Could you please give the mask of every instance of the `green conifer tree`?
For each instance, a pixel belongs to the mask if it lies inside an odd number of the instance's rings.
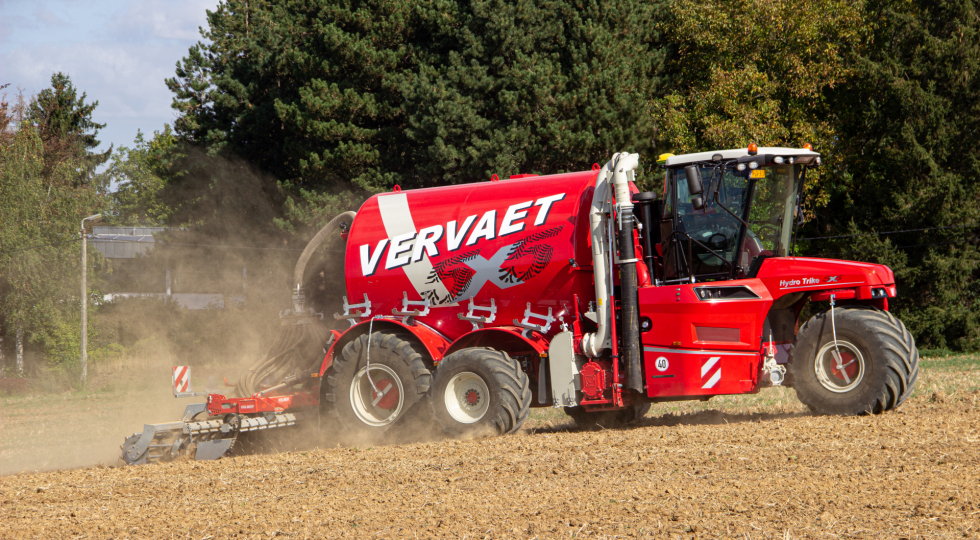
[[[587,167],[619,150],[650,152],[654,139],[653,119],[646,104],[658,81],[656,76],[661,57],[652,3],[625,1],[453,1],[337,2],[333,0],[308,0],[291,3],[231,0],[210,13],[205,43],[196,44],[178,66],[176,77],[168,80],[179,115],[175,132],[215,154],[240,155],[270,176],[261,189],[273,199],[279,187],[292,198],[284,201],[287,217],[302,223],[356,205],[359,192],[484,180],[493,173],[546,172]]]
[[[111,148],[101,153],[93,153],[101,143],[96,139],[99,130],[106,126],[93,121],[92,115],[99,102],[85,103],[87,93],[77,96],[77,91],[67,75],[59,72],[52,74],[51,87],[41,91],[31,100],[26,112],[26,120],[35,126],[45,146],[46,173],[50,174],[58,165],[68,160],[77,160],[86,176],[90,176],[98,166],[107,161],[111,153]]]

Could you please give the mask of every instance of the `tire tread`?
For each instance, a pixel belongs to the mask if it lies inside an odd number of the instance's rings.
[[[496,435],[509,434],[518,431],[529,416],[532,395],[529,380],[517,361],[513,360],[506,352],[485,348],[466,348],[455,352],[444,358],[438,367],[444,373],[457,364],[469,365],[482,364],[500,385],[500,409],[497,413],[491,410],[487,413],[496,415],[490,422]],[[467,431],[469,426],[465,427],[444,424],[443,428],[452,435],[460,435]],[[434,408],[439,402],[438,398],[429,398]],[[441,374],[437,369],[436,378]],[[436,415],[437,419],[442,415]]]
[[[879,343],[871,352],[865,362],[872,362],[876,358],[884,372],[879,388],[873,389],[873,399],[861,406],[863,410],[844,410],[825,403],[823,399],[799,383],[802,373],[794,372],[795,390],[800,401],[812,410],[822,414],[855,414],[868,413],[877,414],[891,410],[903,404],[912,395],[919,373],[919,356],[913,337],[901,321],[888,312],[865,306],[851,306],[836,309],[834,315],[837,321],[846,321],[850,327],[861,329]],[[813,341],[814,355],[821,342],[821,334],[828,332],[829,310],[816,315],[802,325],[790,350],[790,370],[812,369],[812,357],[797,363],[796,355],[801,351],[800,343]]]

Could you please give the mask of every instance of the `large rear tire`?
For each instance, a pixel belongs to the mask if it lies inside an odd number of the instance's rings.
[[[383,436],[399,424],[426,394],[430,387],[431,375],[424,363],[422,355],[407,341],[394,334],[375,332],[370,337],[365,334],[348,343],[327,371],[322,406],[325,413],[337,422],[341,438],[368,443],[381,442]],[[368,342],[370,338],[370,372],[368,368]]]
[[[430,397],[434,417],[446,433],[454,437],[470,437],[493,436],[515,432],[521,427],[529,415],[531,400],[531,392],[528,378],[519,364],[504,352],[483,348],[466,348],[453,353],[444,358],[436,371]]]
[[[832,322],[830,310],[818,314],[805,323],[798,333],[791,353],[790,366],[794,388],[800,401],[818,414],[856,415],[861,414],[878,414],[898,407],[912,394],[919,372],[919,355],[912,336],[900,321],[888,312],[865,306],[853,306],[834,309]],[[836,326],[836,345],[834,338],[834,326]]]

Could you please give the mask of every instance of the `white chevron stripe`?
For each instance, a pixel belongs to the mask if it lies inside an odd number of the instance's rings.
[[[720,357],[710,357],[702,367],[701,372],[701,377],[704,378],[710,371],[714,366],[714,365],[720,361]]]
[[[719,382],[721,375],[721,368],[719,368],[706,383],[701,387],[704,389],[709,389],[715,386]]]
[[[417,232],[407,200],[407,193],[393,193],[379,196],[377,200],[383,224],[390,239],[403,234]],[[448,299],[450,295],[444,284],[440,280],[432,284],[427,283],[428,277],[432,270],[432,266],[427,253],[423,252],[421,260],[408,264],[402,268],[417,293],[424,298],[423,292],[434,290],[439,299]]]

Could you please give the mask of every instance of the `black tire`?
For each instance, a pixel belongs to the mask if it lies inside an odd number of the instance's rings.
[[[523,425],[529,414],[532,395],[528,378],[517,361],[513,360],[507,353],[485,348],[466,348],[453,353],[444,358],[436,371],[429,400],[434,418],[447,434],[454,437],[470,437],[493,436],[515,432]]]
[[[336,356],[325,376],[321,410],[330,422],[336,425],[340,439],[369,443],[380,442],[382,436],[404,421],[410,411],[427,395],[431,381],[431,373],[425,366],[422,355],[407,341],[394,334],[375,332],[370,337],[370,373],[375,385],[383,393],[379,403],[367,375],[368,335],[363,335],[346,344],[341,355]]]
[[[651,404],[646,403],[635,405],[631,405],[622,410],[589,412],[585,410],[582,406],[568,407],[564,407],[565,413],[571,417],[577,425],[584,427],[602,427],[609,428],[622,426],[638,422],[651,410]]]
[[[814,412],[821,414],[851,415],[866,414],[877,414],[899,407],[913,392],[919,372],[919,355],[913,338],[901,322],[888,312],[865,306],[852,306],[834,309],[832,322],[830,310],[815,315],[800,328],[792,349],[789,368],[798,398]],[[834,326],[838,344],[834,345]]]

